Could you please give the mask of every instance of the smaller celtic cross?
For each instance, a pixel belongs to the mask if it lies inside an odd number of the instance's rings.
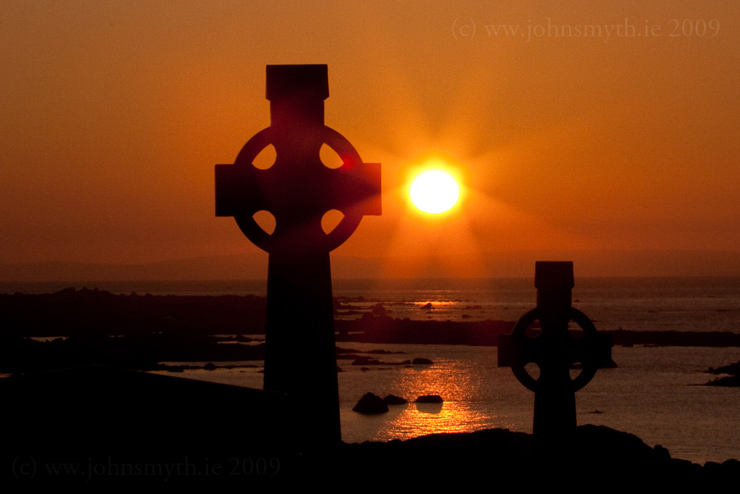
[[[511,367],[518,380],[526,387],[535,392],[535,399],[533,431],[536,437],[546,443],[566,437],[576,426],[575,392],[584,387],[594,376],[597,369],[611,363],[611,343],[608,335],[600,334],[586,315],[571,306],[571,291],[574,285],[573,262],[537,262],[535,266],[535,286],[537,290],[537,306],[520,318],[510,335],[502,335],[499,340],[498,353],[498,367]],[[524,367],[532,362],[539,367],[539,378],[533,377]],[[582,329],[582,333],[573,332],[568,328],[571,320]],[[583,370],[573,379],[570,372],[578,363]],[[535,321],[539,321],[540,331],[534,335],[530,329]]]

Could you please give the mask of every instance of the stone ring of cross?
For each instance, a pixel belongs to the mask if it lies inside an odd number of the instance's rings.
[[[362,182],[362,161],[358,152],[346,138],[338,132],[326,126],[319,126],[311,136],[311,140],[318,143],[317,150],[325,143],[341,157],[343,164],[337,168],[330,168],[323,166],[322,175],[325,180],[332,176],[332,185],[326,185],[317,180],[310,183],[299,184],[303,193],[312,192],[316,201],[326,201],[328,197],[348,190],[351,194],[353,182]],[[363,215],[361,208],[348,206],[351,200],[340,201],[340,205],[333,207],[326,204],[323,213],[331,209],[338,209],[344,215],[337,225],[328,233],[316,228],[311,229],[312,234],[298,237],[301,248],[325,252],[330,252],[346,241],[358,227]],[[258,247],[268,252],[272,252],[285,247],[288,242],[278,234],[283,219],[277,212],[269,211],[275,216],[276,228],[272,234],[266,232],[256,221],[253,216],[258,210],[252,211],[241,211],[235,218],[238,225],[244,234]],[[279,153],[279,146],[275,144],[275,131],[273,127],[268,127],[254,135],[244,146],[236,158],[234,165],[253,167],[253,161],[264,149],[273,144]],[[273,196],[268,199],[277,204],[282,200],[295,201],[295,198],[282,198]],[[301,209],[293,206],[292,210]],[[283,176],[282,185],[286,182]],[[321,187],[330,187],[322,190]]]
[[[543,332],[533,337],[528,336],[526,332],[535,321],[541,320],[542,312],[540,308],[534,308],[521,317],[515,326],[511,334],[522,351],[523,357],[516,364],[512,365],[512,370],[518,380],[529,389],[536,392],[540,386],[540,382],[527,372],[525,366],[530,363],[534,363],[541,367],[549,362],[554,362],[558,366],[563,366],[569,369],[575,364],[579,363],[583,366],[580,374],[571,380],[572,391],[578,391],[591,381],[599,367],[599,361],[592,357],[596,354],[592,349],[598,345],[600,336],[591,320],[583,312],[571,307],[570,312],[570,320],[575,322],[583,331],[582,336],[574,336],[569,332],[569,337],[558,341],[548,340]]]

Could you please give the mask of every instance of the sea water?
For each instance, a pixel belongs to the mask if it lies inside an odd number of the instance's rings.
[[[361,367],[352,365],[351,361],[339,360],[342,372],[338,373],[342,435],[345,442],[384,441],[442,432],[467,432],[489,428],[503,428],[523,432],[532,432],[534,395],[516,380],[510,369],[497,367],[496,348],[455,345],[423,345],[344,343],[340,346],[362,351],[380,349],[396,353],[372,356],[386,364]],[[613,356],[618,368],[600,370],[589,384],[576,394],[578,424],[604,425],[637,435],[649,446],[662,445],[675,457],[701,463],[740,457],[740,389],[703,385],[715,377],[705,372],[708,367],[740,360],[740,348],[682,347],[635,347],[613,347]],[[258,362],[251,362],[255,367],[239,367],[212,371],[194,370],[175,375],[261,389],[263,376]],[[355,404],[367,391],[382,396],[393,394],[410,400],[407,405],[391,406],[388,413],[369,416],[351,411]],[[417,396],[436,393],[444,399],[443,405],[413,403]],[[420,366],[398,365],[403,361],[417,357],[429,358],[434,364]]]
[[[518,383],[509,369],[497,367],[496,347],[366,344],[346,342],[339,346],[364,351],[381,348],[394,353],[375,356],[387,364],[362,368],[340,359],[339,387],[343,439],[348,442],[381,441],[438,432],[470,431],[495,427],[531,433],[534,395]],[[619,367],[600,370],[590,384],[577,393],[578,424],[604,425],[635,434],[651,446],[662,444],[675,457],[702,463],[740,457],[740,389],[703,385],[714,377],[705,370],[740,361],[740,348],[678,347],[613,347],[613,358]],[[588,315],[600,330],[717,331],[740,332],[740,278],[576,278],[572,304]],[[491,319],[515,321],[534,305],[536,293],[531,279],[504,279],[500,280],[335,280],[334,293],[339,299],[337,318],[355,318],[379,305],[392,317],[428,320],[474,320]],[[264,281],[210,281],[206,282],[120,282],[110,283],[0,284],[0,292],[49,292],[70,286],[106,289],[115,293],[202,295],[239,294],[264,294]],[[195,370],[176,375],[258,388],[263,386],[259,363],[239,362],[242,367],[212,371]],[[351,410],[365,392],[399,395],[411,401],[407,405],[395,406],[386,414],[366,417]],[[444,400],[443,405],[413,404],[415,398],[424,394],[439,394]],[[428,366],[398,365],[401,361],[417,357],[430,358],[434,363]]]

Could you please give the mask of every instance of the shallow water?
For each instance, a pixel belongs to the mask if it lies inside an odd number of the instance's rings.
[[[435,363],[430,366],[379,365],[364,370],[340,359],[339,365],[344,372],[339,373],[340,405],[343,440],[347,442],[378,441],[409,438],[430,433],[468,431],[498,427],[517,431],[532,432],[533,394],[518,383],[509,369],[496,367],[496,347],[480,347],[437,345],[386,345],[350,343],[343,346],[364,350],[381,348],[405,353],[375,357],[390,363],[417,357],[429,358]],[[650,446],[663,445],[675,457],[701,463],[740,457],[740,389],[701,385],[716,377],[704,372],[710,366],[716,367],[740,360],[740,348],[671,347],[615,347],[612,354],[619,368],[599,370],[592,382],[576,394],[578,423],[604,425],[637,435]],[[445,401],[442,406],[410,403],[391,407],[389,413],[367,417],[351,410],[366,391],[382,396],[393,394],[412,400],[423,394],[439,394]],[[173,375],[262,388],[262,377],[258,367],[210,371],[195,370]]]

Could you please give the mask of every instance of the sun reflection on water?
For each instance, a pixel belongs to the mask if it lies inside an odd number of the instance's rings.
[[[404,405],[390,405],[388,413],[375,417],[361,416],[350,416],[356,420],[362,420],[374,425],[375,432],[371,440],[406,439],[427,434],[458,432],[467,432],[488,428],[494,423],[506,427],[506,418],[491,416],[490,412],[486,413],[481,406],[483,399],[484,378],[478,368],[456,360],[446,359],[436,359],[434,365],[406,367],[393,372],[394,378],[386,384],[388,393],[406,398],[410,402]],[[442,404],[423,403],[415,403],[416,398],[425,395],[439,395],[445,400]]]
[[[446,402],[440,405],[409,403],[404,413],[399,414],[394,420],[389,421],[388,425],[392,428],[391,438],[403,439],[414,436],[437,433],[465,432],[485,427],[486,416],[478,411],[471,410],[457,402]]]

